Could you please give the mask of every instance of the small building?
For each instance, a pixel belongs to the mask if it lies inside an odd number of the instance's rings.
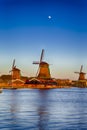
[[[19,85],[21,88],[24,84],[24,81],[19,79],[14,79],[16,80],[12,80],[11,85],[12,87],[16,86],[14,87],[19,88]]]

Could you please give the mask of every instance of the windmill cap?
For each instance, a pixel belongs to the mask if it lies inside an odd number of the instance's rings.
[[[21,70],[17,68],[13,68],[13,70],[19,71]]]
[[[39,64],[42,65],[49,65],[47,62],[43,62],[43,61]]]

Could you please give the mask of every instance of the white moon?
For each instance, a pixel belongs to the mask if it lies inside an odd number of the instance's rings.
[[[53,17],[49,16],[47,17],[50,19]]]

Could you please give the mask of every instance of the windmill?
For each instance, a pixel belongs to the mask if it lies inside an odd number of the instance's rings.
[[[41,78],[51,78],[50,72],[49,65],[48,63],[43,61],[44,53],[44,49],[42,49],[41,56],[40,57],[40,61],[38,62],[33,62],[33,64],[38,64],[39,65],[38,70],[36,74],[36,77]]]
[[[74,73],[79,74],[79,79],[77,80],[85,80],[85,75],[87,74],[82,71],[83,69],[83,65],[81,65],[80,72],[76,72]]]
[[[14,58],[13,62],[11,71],[10,71],[12,76],[12,80],[19,79],[20,79],[20,71],[17,67],[16,69],[15,60]]]

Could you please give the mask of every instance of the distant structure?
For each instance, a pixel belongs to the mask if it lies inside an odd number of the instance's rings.
[[[12,70],[10,71],[12,76],[12,80],[20,79],[20,69],[16,68],[15,64],[15,60],[14,58],[12,66]]]
[[[79,76],[78,80],[85,80],[85,77],[86,73],[82,72],[83,68],[83,65],[81,65],[80,72],[76,72],[74,73],[79,74]]]
[[[42,49],[41,56],[40,57],[40,61],[38,62],[33,62],[33,64],[38,64],[39,66],[36,76],[37,78],[50,79],[51,77],[49,66],[49,64],[48,63],[43,61],[44,53],[44,49]]]

